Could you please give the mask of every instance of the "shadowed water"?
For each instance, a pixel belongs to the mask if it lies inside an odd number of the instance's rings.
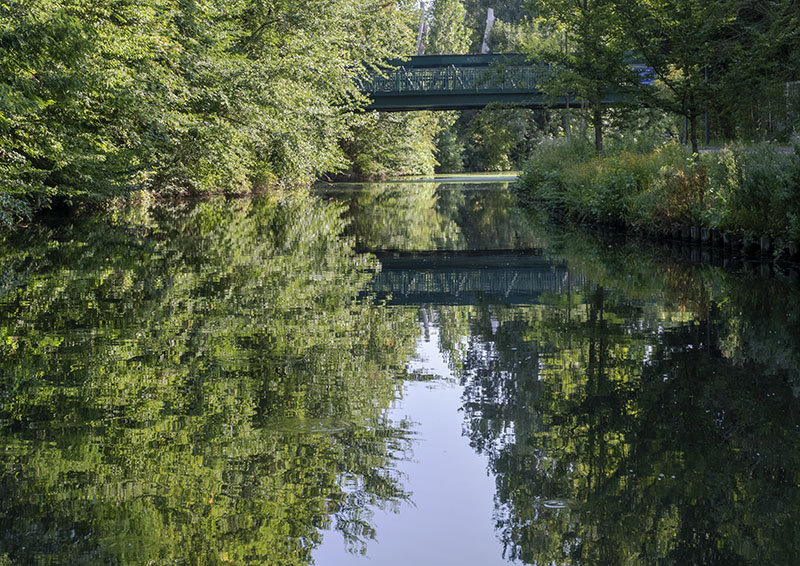
[[[38,564],[268,564],[542,564],[577,565],[796,564],[800,558],[800,410],[800,291],[788,282],[723,272],[711,267],[677,263],[641,245],[599,240],[547,226],[520,209],[506,181],[477,184],[412,182],[326,187],[315,193],[136,205],[32,228],[2,238],[0,253],[0,566]]]

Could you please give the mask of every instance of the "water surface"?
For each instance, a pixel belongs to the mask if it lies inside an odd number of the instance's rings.
[[[0,251],[0,565],[57,564],[464,564],[664,565],[797,564],[799,554],[800,294],[793,283],[678,262],[640,244],[599,240],[547,226],[519,208],[507,180],[475,183],[403,182],[322,188],[315,193],[148,204],[117,208],[110,215],[72,219],[4,237]]]

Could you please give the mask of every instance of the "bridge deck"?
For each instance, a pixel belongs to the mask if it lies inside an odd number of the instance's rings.
[[[542,85],[552,79],[555,72],[552,66],[545,64],[534,65],[518,54],[490,54],[486,55],[441,55],[412,57],[407,61],[391,61],[393,68],[382,75],[374,75],[362,83],[362,91],[373,100],[367,109],[384,111],[431,110],[451,110],[481,108],[491,103],[510,104],[531,108],[554,108],[577,107],[581,105],[581,99],[568,93],[557,96],[543,92]],[[627,100],[621,93],[607,93],[601,101],[605,104],[615,104]]]

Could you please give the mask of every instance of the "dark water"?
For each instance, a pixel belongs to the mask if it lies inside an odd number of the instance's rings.
[[[800,563],[800,289],[791,283],[678,262],[642,245],[603,241],[547,227],[520,210],[506,184],[399,183],[323,189],[315,194],[143,204],[4,237],[0,250],[0,565],[412,564],[685,565],[790,565]]]

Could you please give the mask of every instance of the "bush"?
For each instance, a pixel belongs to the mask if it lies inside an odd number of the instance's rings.
[[[655,230],[664,229],[674,222],[742,231],[754,235],[770,235],[800,240],[800,141],[795,140],[795,153],[783,153],[771,143],[748,148],[730,148],[714,153],[705,154],[697,161],[682,147],[674,143],[663,144],[643,153],[620,147],[602,156],[596,156],[587,142],[573,140],[544,144],[527,164],[520,182],[524,192],[534,200],[573,219],[620,223],[639,229]]]
[[[656,224],[662,225],[700,215],[705,195],[705,176],[700,168],[695,168],[683,148],[675,144],[664,144],[649,153],[640,153],[624,150],[602,156],[596,156],[591,145],[583,140],[549,144],[537,153],[527,164],[521,183],[534,200],[544,203],[555,209],[561,209],[573,218],[622,223],[637,227]]]
[[[565,140],[554,140],[550,139],[542,143],[532,157],[524,167],[523,173],[520,177],[520,185],[525,188],[525,193],[534,200],[553,210],[565,208],[568,204],[564,196],[565,187],[562,181],[562,175],[565,171],[564,163],[573,164],[584,164],[593,154],[593,147],[586,141],[581,139]]]
[[[715,226],[751,233],[785,237],[792,239],[800,238],[800,211],[798,201],[800,197],[800,159],[796,147],[793,154],[782,153],[773,144],[761,144],[754,147],[723,150],[709,159],[712,169],[712,182],[714,195],[712,220]]]

